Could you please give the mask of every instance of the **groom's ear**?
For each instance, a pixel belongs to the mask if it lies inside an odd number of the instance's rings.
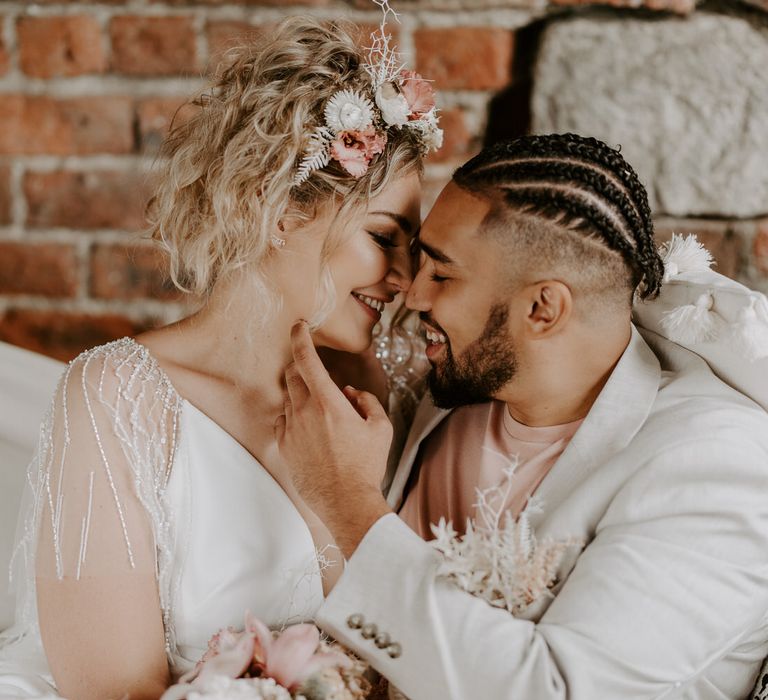
[[[526,326],[529,336],[533,339],[545,337],[558,331],[566,325],[573,312],[573,296],[569,287],[561,281],[549,280],[530,285],[526,290],[527,308]]]

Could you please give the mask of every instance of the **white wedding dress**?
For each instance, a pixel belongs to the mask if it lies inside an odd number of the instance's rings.
[[[227,625],[241,627],[246,609],[274,628],[312,618],[323,599],[321,563],[307,524],[277,482],[237,441],[197,408],[179,396],[146,348],[128,338],[85,352],[67,368],[42,429],[38,454],[29,472],[23,530],[14,558],[15,583],[19,589],[15,626],[0,636],[0,698],[59,698],[42,649],[35,602],[35,576],[76,578],[152,572],[157,578],[169,665],[176,676],[189,668],[202,655],[212,634]],[[140,555],[154,548],[137,546],[153,537],[155,556]]]

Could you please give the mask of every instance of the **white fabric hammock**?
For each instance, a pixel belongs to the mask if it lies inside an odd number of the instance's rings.
[[[0,631],[10,627],[13,621],[15,597],[7,591],[8,569],[16,530],[18,509],[27,467],[37,443],[40,424],[48,407],[60,376],[66,366],[62,362],[0,342]]]

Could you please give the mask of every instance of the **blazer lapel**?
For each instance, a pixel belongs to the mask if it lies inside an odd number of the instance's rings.
[[[422,440],[452,411],[436,408],[427,392],[422,399],[417,409],[401,456],[394,473],[388,481],[389,485],[385,489],[388,504],[396,511],[401,507],[403,493]]]
[[[535,527],[546,515],[558,506],[571,491],[573,487],[595,469],[603,465],[614,455],[626,447],[647,419],[657,394],[661,377],[661,368],[656,356],[633,325],[629,344],[588,414],[559,459],[542,482],[536,492],[536,498],[542,500],[543,512],[533,514],[532,523]]]
[[[536,497],[542,499],[545,511],[549,511],[560,503],[576,484],[628,444],[646,420],[657,394],[661,375],[660,363],[633,325],[629,344],[589,413],[563,453],[536,491]],[[396,511],[401,507],[403,494],[421,443],[451,411],[434,407],[427,393],[418,407],[401,456],[395,471],[388,479],[387,502]],[[543,518],[544,514],[534,513],[531,519],[535,526]]]

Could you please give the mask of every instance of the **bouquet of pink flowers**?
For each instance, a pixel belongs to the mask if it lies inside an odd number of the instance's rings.
[[[371,685],[364,677],[368,666],[336,644],[322,641],[317,627],[312,624],[301,624],[288,627],[280,633],[271,631],[260,621],[247,612],[244,631],[236,631],[231,628],[220,630],[209,642],[208,649],[196,666],[163,694],[161,700],[360,700],[370,697]]]

